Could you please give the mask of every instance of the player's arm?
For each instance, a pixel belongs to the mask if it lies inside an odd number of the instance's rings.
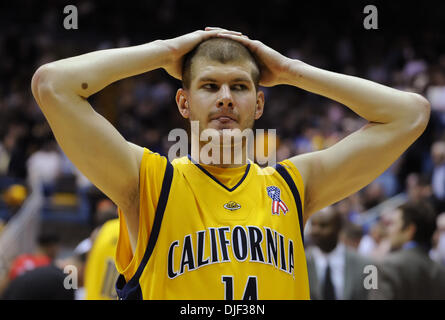
[[[161,46],[157,42],[139,46],[98,51],[74,57],[53,62],[42,66],[37,70],[32,79],[32,92],[51,128],[57,141],[67,156],[82,173],[125,212],[130,234],[137,232],[138,214],[139,166],[143,151],[141,147],[128,143],[122,136],[107,120],[94,110],[87,100],[87,98],[113,82],[126,77],[158,68],[162,62],[161,55],[163,51]]]
[[[306,219],[313,213],[348,196],[364,187],[374,180],[396,160],[422,133],[425,129],[429,120],[430,108],[428,101],[420,95],[394,89],[366,80],[323,70],[310,66],[299,61],[294,61],[291,68],[291,77],[289,83],[311,92],[322,95],[343,104],[368,121],[364,127],[346,137],[339,142],[327,149],[294,157],[290,159],[302,173],[306,188],[305,211]]]
[[[360,116],[370,122],[365,126],[328,149],[294,157],[289,160],[300,170],[305,187],[305,206],[304,219],[306,220],[311,214],[356,192],[374,180],[400,156],[422,133],[427,125],[430,113],[430,106],[427,100],[419,95],[390,88],[367,80],[323,70],[284,56],[260,42],[251,40],[244,36],[229,35],[222,32],[218,36],[230,38],[240,42],[250,49],[260,62],[262,75],[259,85],[270,86],[281,84],[292,85],[334,100],[348,107]]]
[[[32,92],[51,128],[57,141],[67,156],[84,175],[122,209],[125,214],[131,243],[134,249],[137,240],[139,204],[139,169],[143,152],[142,148],[126,141],[118,131],[103,117],[94,110],[88,102],[87,98],[115,81],[162,67],[174,76],[180,77],[181,69],[181,58],[202,40],[215,35],[215,31],[197,31],[174,39],[160,40],[137,46],[96,51],[42,65],[35,73],[32,80]]]

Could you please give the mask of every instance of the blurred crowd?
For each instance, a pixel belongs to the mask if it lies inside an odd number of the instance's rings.
[[[380,31],[362,41],[357,36],[365,37],[364,30],[360,27],[361,11],[352,16],[352,8],[361,9],[357,6],[336,4],[335,10],[342,10],[344,17],[334,23],[328,9],[316,20],[317,26],[313,27],[310,19],[316,17],[313,7],[306,20],[300,19],[294,27],[295,32],[283,32],[279,24],[282,14],[293,7],[290,1],[272,1],[259,11],[257,15],[244,20],[230,15],[228,21],[221,18],[227,10],[223,8],[215,20],[204,18],[211,15],[211,8],[206,7],[201,11],[202,15],[192,14],[186,19],[177,22],[181,14],[189,14],[187,5],[175,0],[163,1],[137,2],[121,7],[108,2],[78,1],[80,21],[78,30],[63,30],[63,4],[47,1],[23,1],[7,9],[0,4],[0,49],[0,231],[17,211],[37,181],[43,182],[45,195],[56,193],[58,182],[65,176],[74,176],[76,187],[97,191],[73,165],[58,146],[46,121],[32,96],[30,88],[31,78],[38,66],[51,61],[95,50],[134,45],[153,40],[176,36],[209,25],[219,25],[241,31],[264,42],[285,55],[325,69],[361,77],[396,88],[420,93],[430,101],[432,110],[430,122],[425,132],[398,160],[370,185],[328,209],[341,217],[341,227],[333,237],[361,256],[380,261],[391,252],[391,234],[395,221],[395,208],[382,209],[372,223],[364,225],[359,221],[372,209],[397,195],[403,194],[407,202],[429,203],[436,224],[431,234],[431,246],[428,250],[429,259],[445,266],[445,54],[443,37],[431,21],[412,33],[407,29],[404,33],[390,32]],[[94,108],[112,123],[127,140],[165,155],[173,142],[167,140],[168,132],[174,128],[187,128],[187,124],[177,111],[174,95],[181,83],[169,77],[162,69],[112,84],[89,99]],[[294,155],[328,148],[366,123],[343,105],[293,87],[280,86],[272,88],[264,88],[266,99],[265,111],[261,119],[255,124],[256,128],[277,128],[277,161],[282,160]],[[308,248],[324,246],[312,238],[313,223],[308,223]],[[336,248],[337,240],[313,255],[313,259]],[[341,293],[344,285],[336,286],[336,279],[333,285],[338,297],[356,297]],[[354,21],[360,25],[354,33],[349,25]],[[326,265],[315,263],[311,272]],[[91,205],[90,215],[94,215],[98,207]],[[283,18],[283,28],[292,22]],[[190,1],[189,7],[198,6],[197,1]],[[304,15],[305,7],[301,7],[299,15]],[[148,18],[143,16],[144,9]]]

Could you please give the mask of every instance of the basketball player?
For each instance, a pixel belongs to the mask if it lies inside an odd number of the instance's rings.
[[[93,244],[86,261],[84,286],[87,300],[105,300],[116,299],[115,283],[118,276],[118,273],[115,266],[115,254],[119,231],[119,219],[110,219],[97,229],[97,234],[94,238]]]
[[[238,32],[217,28],[207,28],[172,39],[155,41],[138,46],[98,51],[46,64],[37,70],[32,81],[32,91],[64,152],[81,171],[119,206],[120,232],[116,255],[117,268],[121,275],[117,282],[118,295],[123,299],[310,299],[302,234],[304,224],[313,213],[352,194],[370,183],[395,161],[423,132],[428,122],[430,110],[429,102],[418,94],[404,92],[362,79],[323,70],[286,57],[269,47]],[[246,159],[243,164],[204,164],[190,156],[169,162],[166,158],[125,140],[110,123],[94,111],[86,99],[112,82],[160,68],[184,82],[177,92],[175,101],[183,118],[199,121],[199,130],[247,129],[261,116],[265,102],[264,94],[257,86],[291,85],[337,101],[367,120],[368,124],[328,149],[296,156],[264,169]]]

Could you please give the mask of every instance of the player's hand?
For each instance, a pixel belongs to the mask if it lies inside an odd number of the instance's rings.
[[[247,37],[248,36],[229,33],[223,30],[218,33],[216,37],[222,37],[232,39],[238,41],[248,48],[257,60],[258,63],[261,70],[261,74],[260,85],[262,86],[269,87],[281,84],[287,84],[287,79],[290,75],[290,70],[293,60],[285,56],[257,40],[252,40]]]
[[[205,30],[199,30],[172,39],[164,40],[161,43],[168,49],[168,57],[164,66],[163,67],[170,75],[177,79],[182,80],[182,64],[184,56],[185,55],[196,47],[199,43],[212,37],[216,37],[218,33],[224,32],[224,34],[238,36],[242,36],[242,33],[215,27],[206,27]]]

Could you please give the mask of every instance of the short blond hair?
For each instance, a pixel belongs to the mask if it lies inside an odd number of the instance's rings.
[[[220,38],[212,38],[202,42],[198,45],[184,57],[182,72],[182,82],[185,89],[189,89],[192,79],[192,64],[199,58],[204,58],[212,61],[216,61],[224,64],[232,62],[242,62],[247,61],[252,62],[252,66],[251,75],[256,89],[258,88],[260,76],[260,69],[256,60],[250,51],[243,45],[235,40]]]

